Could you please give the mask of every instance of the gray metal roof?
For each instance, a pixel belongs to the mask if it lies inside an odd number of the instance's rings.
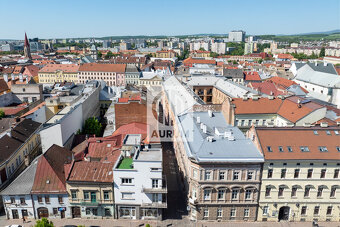
[[[300,68],[297,72],[297,77],[296,75],[295,80],[303,81],[305,82],[314,84],[319,85],[323,87],[340,87],[340,79],[339,75],[335,75],[335,74],[321,72],[313,70],[309,65],[304,65],[304,66]]]
[[[244,76],[243,71],[240,69],[229,69],[223,68],[223,76],[224,76],[228,78],[242,78],[243,80]]]
[[[188,156],[193,158],[200,162],[246,162],[251,163],[253,162],[260,163],[264,161],[263,156],[250,139],[249,141],[238,128],[227,124],[221,112],[213,112],[212,117],[209,116],[208,112],[190,112],[177,117],[179,118],[181,135],[184,142],[185,148]],[[206,134],[202,128],[202,124],[206,125]],[[196,122],[198,117],[200,118],[200,123]],[[212,142],[207,139],[211,138]]]
[[[327,63],[326,65],[322,63],[311,63],[313,62],[304,63],[298,62],[294,64],[296,64],[296,68],[297,70],[301,68],[302,67],[307,64],[308,65],[315,71],[321,72],[334,74],[337,75],[337,73],[333,65],[334,64]]]
[[[0,193],[2,195],[21,195],[30,194],[34,181],[36,171],[39,157],[38,159],[37,157],[31,164],[31,165],[26,168],[15,180]]]

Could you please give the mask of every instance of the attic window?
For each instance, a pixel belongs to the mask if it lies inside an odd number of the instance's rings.
[[[338,145],[336,148],[339,153],[340,151],[340,147]]]
[[[288,152],[293,152],[293,150],[291,146],[287,146]]]
[[[334,131],[335,135],[339,135],[339,131],[336,130]]]
[[[318,131],[314,130],[314,135],[318,135]]]
[[[319,147],[320,152],[328,152],[328,151],[327,147],[323,146],[319,146],[318,149]]]
[[[327,130],[326,133],[327,135],[331,135],[331,132]]]
[[[111,148],[111,144],[107,144],[108,149],[110,146]]]
[[[284,150],[282,146],[279,146],[279,152],[284,152]]]
[[[267,148],[268,152],[272,152],[272,150],[271,146],[267,146]]]
[[[308,146],[301,146],[300,149],[302,152],[309,152],[309,150]]]

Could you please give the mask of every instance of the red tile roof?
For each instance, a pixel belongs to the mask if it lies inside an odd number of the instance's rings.
[[[260,92],[265,94],[270,95],[276,96],[285,94],[286,92],[283,91],[278,89],[277,86],[276,87],[274,83],[268,81],[264,81],[261,83],[256,83],[258,82],[252,83],[254,82],[249,83],[248,86],[254,89],[259,91]]]
[[[41,103],[27,112],[20,117],[24,117],[29,115],[33,113],[42,107],[45,106],[45,102],[43,102]]]
[[[79,65],[73,64],[48,64],[43,67],[43,68],[38,71],[41,73],[47,73],[51,72],[62,71],[68,73],[77,73],[78,69],[79,69]]]
[[[244,72],[245,76],[245,81],[260,81],[261,79],[258,73],[259,72],[254,72],[254,71],[252,72]]]
[[[99,137],[93,137],[88,139],[88,152],[86,156],[86,157],[99,158],[104,159],[102,160],[107,160],[108,156],[112,158],[113,155],[115,157],[120,155],[120,151],[117,151],[122,145],[123,138],[122,135],[115,135],[117,136],[103,137],[105,138]]]
[[[49,193],[66,193],[65,177],[64,170],[64,163],[71,163],[72,152],[64,148],[54,144],[39,158],[35,177],[32,189],[32,194]]]
[[[266,80],[272,82],[275,84],[280,86],[284,89],[286,89],[291,86],[294,85],[298,85],[297,83],[291,80],[284,78],[276,76],[274,77],[272,77]],[[307,93],[309,92],[305,89],[301,87],[300,88],[306,93]]]
[[[139,96],[134,96],[136,97],[124,98],[120,98],[118,99],[118,103],[128,103],[130,101],[141,101],[141,97]]]
[[[191,64],[212,64],[216,65],[216,61],[214,60],[212,60],[198,59],[192,58],[191,57],[186,59],[183,62],[184,65]]]
[[[1,79],[0,80],[0,95],[3,91],[4,92],[9,90],[9,88],[5,80]]]
[[[283,102],[284,101],[278,98],[275,98],[271,100],[267,98],[260,98],[257,100],[250,99],[246,100],[244,100],[241,98],[233,98],[231,103],[235,105],[235,114],[265,114],[265,113],[269,114],[273,114],[277,113],[279,109]]]
[[[334,131],[340,131],[340,127],[336,126],[337,127],[329,127],[325,128],[319,127],[313,127],[309,128],[301,127],[285,128],[287,127],[263,128],[255,128],[257,137],[258,139],[266,160],[339,160],[339,153],[335,147],[340,146],[340,135],[336,135]],[[310,152],[302,152],[300,149],[301,146],[308,146]],[[323,146],[327,147],[328,152],[320,152],[319,146]],[[283,146],[284,152],[279,152],[279,146]],[[292,152],[288,152],[287,147],[288,146],[292,147]],[[268,152],[267,146],[271,146],[272,152]],[[318,131],[316,136],[313,131]],[[327,131],[329,131],[331,135],[327,135]]]
[[[293,59],[294,57],[292,55],[288,54],[279,54],[278,53],[277,58],[282,59]]]
[[[72,168],[71,166],[71,171],[67,179],[68,182],[76,181],[77,182],[94,182],[109,183],[113,182],[113,167],[119,156],[118,155],[117,159],[111,162],[89,161],[76,161],[74,162]],[[69,167],[70,166],[65,166],[66,171]]]
[[[80,65],[79,70],[80,71],[98,72],[112,72],[121,73],[125,73],[126,64],[106,64],[92,63],[88,63],[86,64]]]

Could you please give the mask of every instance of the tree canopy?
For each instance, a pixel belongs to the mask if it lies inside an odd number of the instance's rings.
[[[46,218],[42,218],[41,220],[37,220],[35,225],[33,226],[36,227],[54,227],[54,225],[52,221],[50,221]]]
[[[1,118],[5,117],[5,113],[1,108],[0,110],[0,118]]]
[[[94,117],[90,117],[92,118],[88,118],[85,122],[84,128],[83,130],[83,134],[91,134],[91,135],[95,134],[97,136],[101,136],[102,132],[102,126],[100,122]]]

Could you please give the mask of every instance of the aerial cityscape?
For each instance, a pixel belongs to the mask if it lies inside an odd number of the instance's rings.
[[[130,226],[150,227],[183,226],[209,227],[216,226],[256,226],[260,227],[291,226],[329,227],[340,226],[340,1],[289,1],[280,4],[265,0],[237,2],[175,1],[171,3],[155,1],[69,1],[51,2],[6,1],[1,4],[5,8],[18,7],[17,16],[13,16],[13,11],[5,10],[0,17],[4,23],[0,36],[0,226],[16,227],[103,226]]]

